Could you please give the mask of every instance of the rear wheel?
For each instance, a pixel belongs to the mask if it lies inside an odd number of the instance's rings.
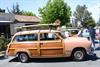
[[[21,61],[23,63],[27,62],[29,59],[28,55],[25,53],[19,53],[18,57],[19,61]]]
[[[78,50],[73,51],[72,56],[73,60],[77,61],[81,61],[85,59],[86,54],[84,50],[80,50],[76,49]]]

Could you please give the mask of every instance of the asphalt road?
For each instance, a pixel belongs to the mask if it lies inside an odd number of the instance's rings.
[[[27,63],[23,63],[19,62],[17,58],[14,58],[10,57],[7,59],[1,58],[0,61],[0,67],[100,67],[100,48],[97,48],[97,51],[96,49],[95,53],[97,55],[91,56],[90,55],[86,61],[84,61],[79,62],[73,61],[69,58],[62,58],[48,59],[32,59]]]

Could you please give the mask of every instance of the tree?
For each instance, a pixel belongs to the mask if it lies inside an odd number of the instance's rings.
[[[17,14],[22,14],[22,12],[19,7],[19,4],[17,2],[16,5],[13,5],[12,13]]]
[[[16,5],[13,4],[12,10],[11,10],[7,8],[8,12],[15,14],[17,14],[21,15],[22,14],[22,10],[19,8],[19,4],[17,2]]]
[[[8,11],[9,12],[15,14],[28,16],[35,16],[35,14],[30,11],[25,11],[20,9],[20,7],[18,3],[15,4],[17,5],[13,5],[12,10],[9,10],[7,7]]]
[[[59,19],[61,21],[61,25],[67,25],[65,26],[69,25],[71,13],[71,9],[70,8],[67,4],[68,3],[64,3],[64,0],[48,0],[48,1],[45,7],[39,9],[39,12],[42,18],[42,22],[45,23],[52,23],[56,20]]]
[[[86,21],[85,19],[84,27],[90,27],[88,26],[95,27],[96,25],[96,24],[93,18],[92,17],[88,18]]]
[[[5,13],[5,10],[0,8],[0,13]]]
[[[22,15],[29,16],[37,16],[35,14],[30,11],[22,11]]]
[[[75,14],[73,14],[77,21],[80,21],[82,26],[85,27],[90,25],[93,26],[95,26],[95,22],[92,17],[91,14],[87,9],[86,5],[80,6],[79,4],[76,8],[76,11],[73,13]],[[92,23],[94,25],[91,25]],[[90,22],[91,21],[93,22]],[[87,25],[86,26],[86,24],[87,24]]]

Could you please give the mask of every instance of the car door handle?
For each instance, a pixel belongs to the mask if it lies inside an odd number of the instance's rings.
[[[40,45],[43,45],[43,43],[40,43]]]

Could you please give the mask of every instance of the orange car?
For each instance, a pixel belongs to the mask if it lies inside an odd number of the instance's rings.
[[[8,45],[6,52],[7,55],[10,56],[18,56],[18,59],[22,62],[26,62],[30,59],[28,58],[49,58],[64,57],[72,57],[73,60],[80,61],[85,59],[87,54],[90,54],[92,52],[91,49],[91,43],[88,39],[80,37],[73,37],[63,38],[63,37],[60,33],[60,31],[52,30],[33,30],[29,31],[24,31],[18,32],[12,37],[11,41]]]

